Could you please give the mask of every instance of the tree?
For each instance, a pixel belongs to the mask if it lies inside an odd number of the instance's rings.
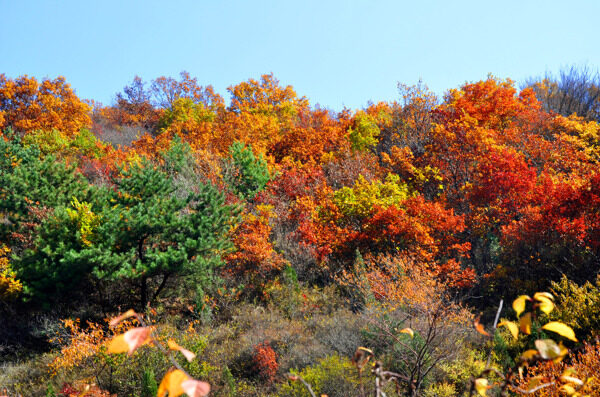
[[[224,178],[232,190],[243,198],[251,200],[261,191],[263,190],[271,178],[267,164],[262,156],[256,157],[253,152],[251,145],[246,146],[237,140],[229,149],[230,158],[227,162]]]
[[[212,109],[223,106],[223,101],[222,97],[214,92],[212,86],[203,87],[198,85],[196,78],[192,78],[188,72],[182,71],[180,74],[180,80],[178,81],[171,77],[160,76],[151,82],[150,91],[155,105],[164,109],[171,108],[176,100],[180,98],[187,98],[191,99],[196,103],[201,103],[205,106]]]
[[[530,79],[524,84],[534,89],[536,95],[547,111],[556,113],[566,116],[576,114],[583,117],[588,120],[593,120],[600,121],[600,72],[591,70],[588,66],[578,67],[574,65],[573,66],[562,68],[557,77],[548,72],[544,77]]]
[[[25,75],[13,80],[8,78],[4,74],[0,74],[0,130],[10,127],[19,132],[29,133],[38,130],[49,130],[56,129],[70,136],[75,135],[81,128],[91,125],[90,113],[91,107],[79,99],[63,77],[58,77],[54,80],[44,79],[40,84],[35,78]]]
[[[4,217],[5,221],[0,223],[0,238],[4,241],[18,245],[19,234],[25,233],[28,223],[35,222],[36,214],[36,209],[49,208],[68,205],[73,197],[84,200],[88,197],[89,190],[87,182],[75,169],[74,165],[68,165],[62,161],[57,161],[53,155],[49,155],[41,160],[39,148],[35,145],[23,146],[21,138],[8,130],[5,134],[8,139],[0,139],[0,216]]]
[[[182,199],[174,195],[175,187],[172,179],[158,167],[146,161],[139,164],[133,164],[113,181],[115,187],[95,193],[95,205],[73,201],[70,207],[61,207],[40,227],[34,248],[26,251],[22,258],[14,264],[18,274],[22,277],[26,293],[33,298],[50,301],[67,295],[90,280],[121,281],[120,288],[127,290],[130,284],[134,292],[130,299],[138,302],[137,306],[144,307],[155,299],[174,280],[186,279],[195,285],[209,284],[213,277],[212,270],[221,263],[221,257],[231,246],[227,233],[235,221],[236,207],[224,204],[224,196],[210,184],[202,184],[196,193],[191,192]]]

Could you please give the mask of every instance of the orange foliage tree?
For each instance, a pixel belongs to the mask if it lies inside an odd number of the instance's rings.
[[[38,130],[49,130],[56,129],[69,136],[75,135],[82,128],[91,125],[90,113],[91,107],[79,99],[63,77],[59,77],[53,80],[45,79],[40,83],[34,77],[22,76],[16,79],[7,78],[4,74],[0,74],[0,131],[11,126],[14,130],[27,133]]]

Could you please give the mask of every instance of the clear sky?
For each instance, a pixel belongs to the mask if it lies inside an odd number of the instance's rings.
[[[595,69],[600,65],[599,1],[521,0],[517,1],[399,0],[360,0],[244,1],[225,0],[155,1],[114,0],[91,1],[0,0],[0,72],[13,78],[25,74],[39,78],[63,75],[80,96],[110,104],[116,94],[138,74],[147,81],[162,75],[176,77],[185,69],[203,85],[210,84],[227,99],[226,87],[272,71],[283,85],[292,84],[299,95],[307,96],[311,103],[338,110],[344,107],[361,108],[371,101],[398,99],[397,83],[416,84],[420,78],[438,95],[465,82],[483,79],[489,74],[518,81],[572,64],[587,65]]]

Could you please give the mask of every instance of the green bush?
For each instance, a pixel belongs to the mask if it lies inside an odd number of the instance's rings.
[[[349,359],[336,355],[332,355],[324,359],[320,360],[318,364],[313,366],[307,367],[299,371],[291,371],[291,373],[301,376],[304,380],[310,384],[316,395],[325,394],[330,397],[342,397],[359,396],[360,383],[356,369]],[[303,384],[298,381],[289,381],[281,385],[276,395],[290,397],[309,397],[310,395]],[[362,380],[366,383],[365,387],[368,391],[372,383],[370,378]]]
[[[256,194],[263,190],[271,178],[267,164],[262,156],[256,157],[253,152],[251,145],[246,146],[241,142],[234,142],[229,149],[230,158],[226,163],[224,179],[234,192],[243,198],[252,200]]]

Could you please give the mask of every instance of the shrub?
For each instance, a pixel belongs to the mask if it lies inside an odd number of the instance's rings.
[[[330,397],[342,397],[359,396],[360,382],[355,367],[349,359],[336,355],[332,355],[324,359],[320,360],[318,364],[303,369],[299,371],[291,371],[291,373],[301,376],[306,382],[310,384],[314,392],[318,395],[324,394]],[[277,392],[276,396],[303,397],[311,397],[303,384],[299,382],[288,381],[287,383],[283,383]]]
[[[273,383],[279,367],[276,354],[268,342],[263,342],[253,348],[254,350],[252,359],[255,367],[260,377],[268,383]]]
[[[230,146],[229,151],[230,158],[226,163],[224,179],[233,191],[240,196],[246,199],[253,199],[259,192],[263,190],[271,178],[267,164],[262,156],[256,157],[253,152],[251,145],[246,146],[241,142],[237,141]]]

